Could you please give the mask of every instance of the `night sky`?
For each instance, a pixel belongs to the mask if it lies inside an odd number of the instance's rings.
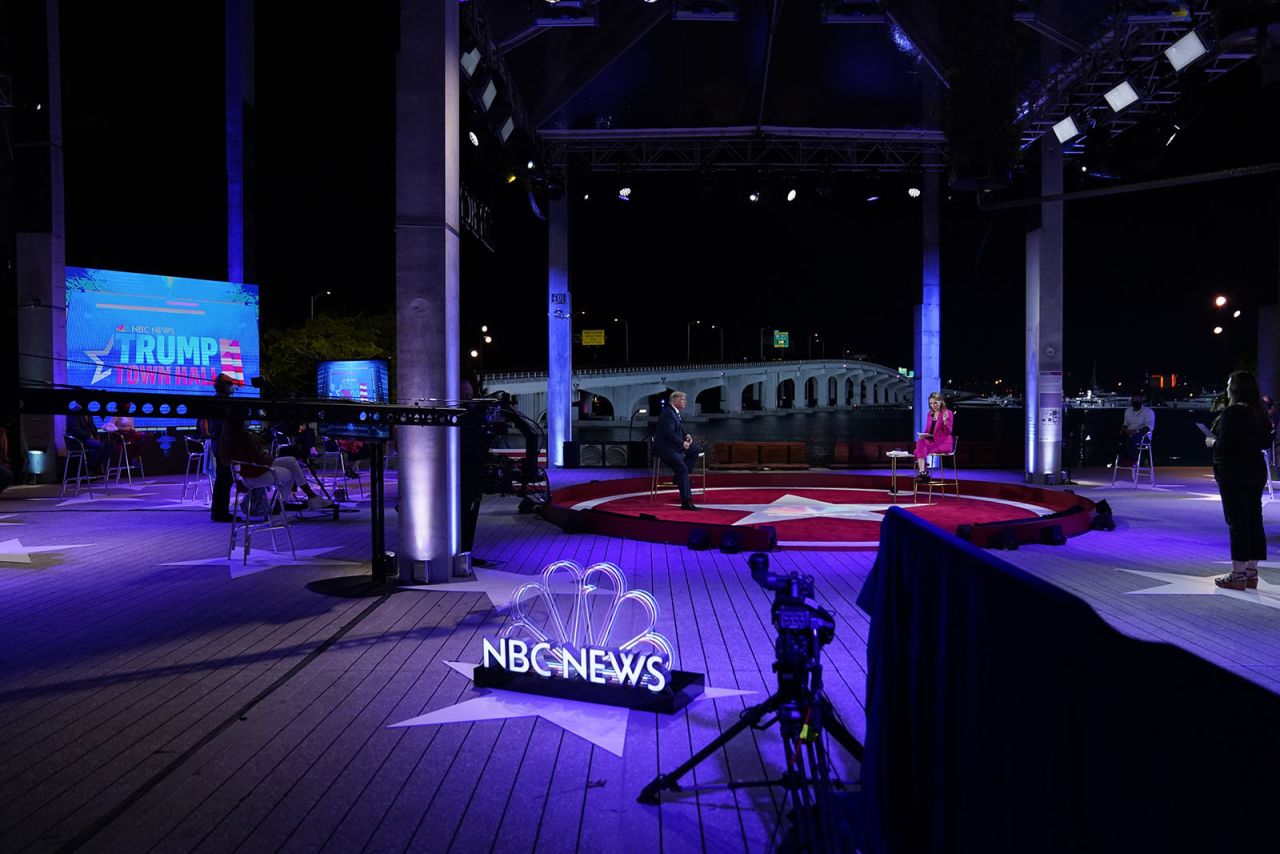
[[[574,307],[589,314],[577,327],[609,329],[608,346],[576,353],[577,364],[617,364],[623,360],[622,328],[609,323],[615,315],[629,320],[631,362],[683,361],[687,321],[700,319],[691,344],[695,360],[718,359],[720,338],[709,326],[723,323],[726,359],[756,358],[761,326],[791,331],[795,356],[808,356],[807,339],[817,332],[813,355],[852,352],[891,366],[910,365],[912,309],[919,296],[920,256],[919,202],[906,197],[904,176],[856,176],[632,175],[633,201],[617,201],[618,175],[570,176]],[[62,32],[68,264],[215,279],[225,277],[221,4],[150,4],[144,9],[64,2]],[[256,107],[256,253],[249,278],[262,286],[263,329],[296,326],[306,320],[310,294],[334,289],[318,310],[373,314],[390,309],[394,286],[394,3],[362,15],[306,16],[297,5],[259,3]],[[1254,347],[1256,307],[1276,302],[1280,283],[1280,197],[1275,174],[1259,178],[1071,203],[1066,207],[1066,358],[1070,389],[1087,382],[1095,361],[1102,384],[1137,383],[1145,372],[1172,373],[1214,385]],[[943,362],[945,378],[972,387],[1001,376],[1018,383],[1023,360],[1024,234],[1034,223],[1034,207],[987,214],[971,193],[953,192],[943,206]],[[545,368],[546,228],[531,210],[523,185],[501,182],[512,152],[465,152],[463,182],[494,209],[496,253],[464,237],[462,279],[464,341],[470,347],[481,323],[492,325],[496,341],[484,356],[487,370]],[[1168,149],[1154,131],[1121,137],[1125,182],[1269,162],[1274,156],[1280,88],[1252,64],[1197,92],[1183,107],[1184,130]],[[1243,311],[1223,339],[1212,336],[1217,292]],[[1035,194],[1022,182],[991,201]],[[1069,190],[1103,184],[1069,173]],[[800,198],[788,205],[780,196],[794,183]],[[766,196],[755,206],[745,198],[756,187]]]

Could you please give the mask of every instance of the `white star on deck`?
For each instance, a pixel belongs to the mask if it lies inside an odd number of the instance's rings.
[[[485,689],[488,694],[387,726],[393,728],[538,716],[619,757],[623,755],[628,720],[631,710],[626,708],[549,697],[502,689]],[[750,691],[706,687],[692,702],[696,702],[755,693]],[[449,667],[470,680],[477,664],[455,661],[445,661]]]
[[[149,492],[134,492],[134,495],[92,495],[85,493],[61,501],[55,507],[77,506],[92,503],[119,502],[117,503],[140,502],[145,497],[156,494]],[[123,489],[128,487],[112,485],[112,489]]]
[[[251,549],[247,565],[243,558],[243,546],[236,547],[229,559],[225,555],[197,560],[164,562],[161,566],[185,566],[228,565],[231,578],[242,577],[280,566],[302,566],[313,567],[328,566],[347,567],[361,565],[356,562],[320,557],[325,553],[333,551],[334,547],[311,549],[296,549],[296,560],[282,542],[280,552],[274,552],[261,547],[255,547]]]
[[[704,509],[726,510],[746,512],[748,515],[731,523],[736,526],[744,525],[767,524],[813,518],[835,518],[879,522],[883,517],[884,512],[896,504],[849,503],[827,502],[821,500],[788,494],[784,495],[767,504],[748,504],[698,505]]]
[[[29,547],[24,547],[18,538],[0,541],[0,563],[31,564],[30,554],[56,552],[68,549],[89,547],[94,544],[65,544]]]
[[[1266,607],[1280,609],[1280,584],[1272,584],[1259,577],[1259,587],[1254,590],[1238,591],[1218,587],[1214,582],[1215,576],[1197,576],[1120,568],[1121,571],[1141,576],[1165,583],[1161,586],[1129,591],[1125,595],[1165,595],[1172,594],[1224,596],[1258,604]]]
[[[499,610],[507,609],[516,590],[527,583],[536,583],[541,581],[541,574],[530,575],[478,568],[473,569],[475,580],[424,585],[407,586],[400,589],[452,593],[483,593],[487,595],[492,605]],[[578,584],[574,579],[553,577],[551,591],[555,594],[577,595],[578,591]]]

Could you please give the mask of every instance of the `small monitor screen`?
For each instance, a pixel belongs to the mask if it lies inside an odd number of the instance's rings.
[[[317,367],[317,392],[319,398],[374,403],[390,401],[388,366],[386,360],[353,360],[349,361],[328,361],[319,363]],[[330,422],[319,425],[321,434],[335,437],[360,438],[389,438],[389,429],[378,420],[371,419],[363,422],[343,424]]]

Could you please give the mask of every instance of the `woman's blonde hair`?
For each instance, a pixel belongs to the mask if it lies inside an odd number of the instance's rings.
[[[940,402],[940,407],[939,411],[946,411],[948,408],[945,398],[941,392],[936,391],[931,393],[928,398],[928,402],[931,402],[936,399]]]

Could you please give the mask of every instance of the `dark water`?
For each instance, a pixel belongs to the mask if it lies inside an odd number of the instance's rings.
[[[809,462],[819,466],[831,464],[836,441],[899,441],[909,448],[914,433],[909,408],[800,412],[783,415],[763,415],[748,419],[719,419],[689,423],[689,431],[706,444],[722,441],[804,441]],[[1067,438],[1064,455],[1067,468],[1104,466],[1113,462],[1124,410],[1120,409],[1070,409],[1066,415]],[[1208,411],[1155,408],[1156,428],[1152,437],[1156,465],[1210,465],[1210,453],[1195,422],[1211,423]],[[987,407],[971,408],[961,407],[956,410],[956,434],[969,441],[1021,444],[1026,426],[1022,408]],[[626,425],[578,423],[574,437],[583,441],[623,441],[629,437]],[[642,439],[649,425],[637,421],[631,438]]]

